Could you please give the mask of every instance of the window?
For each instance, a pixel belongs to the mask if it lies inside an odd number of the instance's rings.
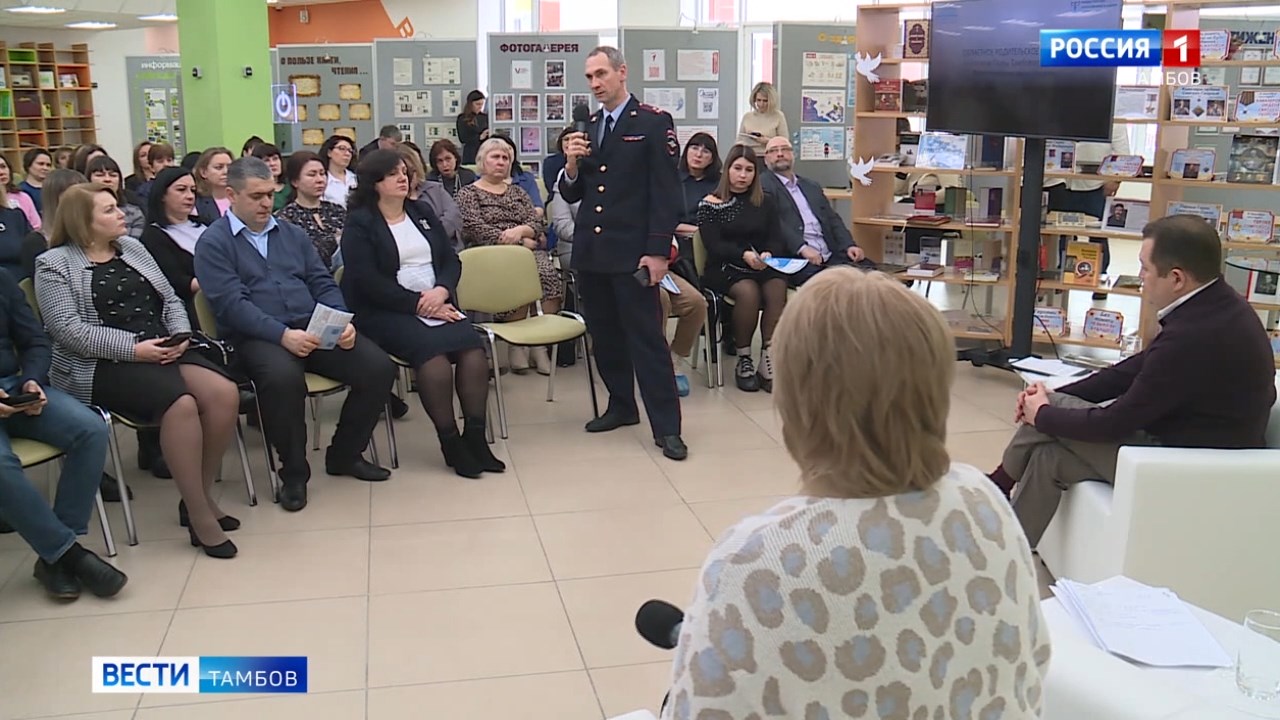
[[[773,64],[774,59],[773,48],[773,34],[771,28],[762,30],[755,30],[750,33],[751,53],[751,73],[748,84],[753,86],[757,82],[773,82],[774,69]]]
[[[741,5],[750,0],[680,0],[680,25],[685,27],[722,25],[735,26],[740,24],[739,20]]]
[[[557,32],[608,29],[616,28],[618,24],[618,0],[609,1],[589,0],[503,0],[503,31],[508,32]]]
[[[856,21],[857,5],[872,3],[853,0],[806,0],[799,2],[792,0],[740,0],[744,4],[743,23],[768,23],[780,21],[799,22],[828,21],[840,21],[851,25]]]

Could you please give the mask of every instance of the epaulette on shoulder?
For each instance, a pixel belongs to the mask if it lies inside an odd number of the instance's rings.
[[[652,114],[660,115],[667,114],[667,112],[661,108],[641,102],[642,103],[638,103],[638,108]]]

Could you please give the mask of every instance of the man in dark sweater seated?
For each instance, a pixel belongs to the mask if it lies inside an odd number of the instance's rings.
[[[1180,215],[1157,219],[1144,228],[1140,259],[1143,300],[1158,309],[1161,331],[1145,350],[1111,367],[1054,392],[1037,383],[1019,395],[1016,417],[1022,423],[1004,454],[1002,465],[990,475],[1006,494],[1018,483],[1011,502],[1034,549],[1055,513],[1063,491],[1075,483],[1091,479],[1114,483],[1118,450],[1124,444],[1228,449],[1265,447],[1265,431],[1275,396],[1273,356],[1267,335],[1253,308],[1221,276],[1221,244],[1215,229],[1196,216]]]
[[[305,331],[317,303],[345,311],[344,298],[304,230],[286,221],[277,221],[271,214],[275,180],[263,160],[249,157],[234,160],[228,172],[232,208],[202,233],[194,258],[197,281],[214,310],[219,328],[232,342],[248,376],[255,382],[262,413],[265,433],[280,454],[282,487],[279,500],[284,510],[297,511],[306,506],[310,469],[307,459],[305,371],[344,383],[350,387],[324,464],[328,475],[349,475],[365,481],[385,481],[391,472],[361,458],[394,383],[395,368],[384,351],[349,324],[332,350],[319,349],[319,339]]]

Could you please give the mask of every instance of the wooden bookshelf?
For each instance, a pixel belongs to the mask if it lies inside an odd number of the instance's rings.
[[[0,90],[0,153],[7,161],[15,178],[22,174],[22,156],[27,150],[37,147],[53,148],[62,145],[77,145],[97,142],[88,44],[81,43],[62,48],[51,43],[23,42],[14,46],[0,41],[0,68],[4,74],[4,88]]]

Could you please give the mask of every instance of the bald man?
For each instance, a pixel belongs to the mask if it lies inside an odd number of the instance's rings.
[[[781,239],[792,256],[805,258],[809,264],[802,270],[790,276],[792,286],[799,286],[822,269],[842,264],[865,263],[865,252],[855,244],[848,227],[826,198],[822,188],[815,182],[794,173],[794,151],[787,137],[779,136],[770,139],[766,145],[764,159],[769,171],[764,173],[762,178],[764,191],[773,196],[778,212]]]

